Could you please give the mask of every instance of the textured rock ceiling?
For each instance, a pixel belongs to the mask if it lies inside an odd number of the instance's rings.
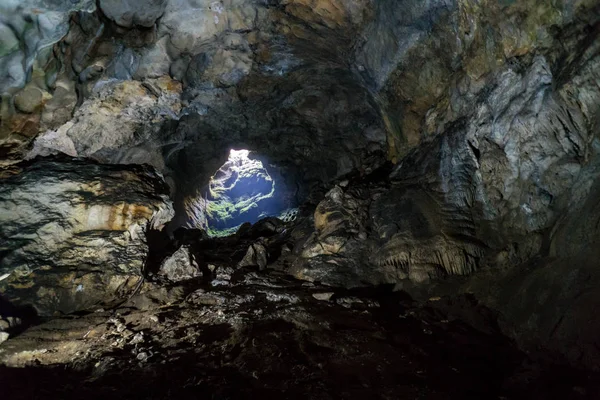
[[[226,162],[230,149],[248,149],[260,155],[303,205],[297,221],[283,226],[280,221],[239,229],[244,251],[217,260],[228,266],[269,266],[304,280],[345,287],[391,284],[416,296],[470,293],[502,315],[501,328],[523,345],[542,346],[562,354],[568,361],[598,368],[599,349],[595,311],[600,305],[597,243],[600,239],[600,5],[597,0],[226,0],[28,1],[0,2],[0,157],[1,171],[0,284],[22,303],[33,304],[39,313],[68,312],[89,306],[105,288],[112,295],[131,286],[142,261],[154,258],[152,237],[146,244],[142,234],[167,223],[171,232],[180,226],[207,229],[202,200],[210,177]],[[210,255],[223,244],[207,244],[201,231],[192,231],[191,237],[170,262],[178,276],[191,268],[190,254]],[[94,288],[83,301],[80,285]],[[99,264],[112,272],[100,280]],[[54,291],[48,279],[61,281]]]

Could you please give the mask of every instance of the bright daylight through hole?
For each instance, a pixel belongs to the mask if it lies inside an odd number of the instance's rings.
[[[253,223],[266,216],[279,216],[287,209],[281,197],[283,193],[279,190],[277,184],[261,160],[254,158],[252,153],[248,150],[242,149],[231,149],[227,160],[211,178],[206,193],[206,212],[209,234],[213,236],[221,236],[235,232],[240,225],[246,222]]]

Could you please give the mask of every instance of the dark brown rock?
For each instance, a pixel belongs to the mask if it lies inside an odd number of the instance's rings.
[[[171,204],[165,192],[166,187],[160,176],[150,168],[139,166],[110,166],[91,163],[76,159],[61,158],[57,159],[39,159],[19,165],[20,172],[4,179],[0,188],[0,201],[3,211],[1,215],[2,258],[0,262],[0,273],[7,276],[0,283],[4,297],[18,304],[34,306],[40,314],[77,311],[128,291],[140,277],[147,250],[144,231],[166,224],[172,216]]]

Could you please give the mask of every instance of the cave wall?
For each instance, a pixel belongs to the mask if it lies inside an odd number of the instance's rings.
[[[25,82],[6,79],[2,91],[5,95],[4,144],[9,160],[60,152],[108,163],[149,163],[164,173],[173,189],[180,211],[195,197],[227,155],[230,148],[247,148],[258,152],[289,172],[290,180],[298,180],[306,193],[317,183],[325,182],[358,168],[370,170],[384,161],[385,134],[377,106],[370,93],[357,82],[348,67],[347,57],[357,30],[368,16],[367,2],[329,2],[201,1],[149,1],[135,7],[126,2],[98,2],[99,8],[81,6],[61,26],[64,35],[46,58],[39,55],[29,72],[34,78],[24,87]],[[19,13],[39,24],[37,3],[25,3]],[[48,5],[44,11],[51,14],[58,5]],[[31,104],[23,106],[19,98],[29,99]]]
[[[16,6],[5,6],[7,14],[21,19],[3,20],[4,62],[2,137],[5,163],[60,152],[108,163],[149,163],[163,173],[171,186],[183,224],[186,209],[233,147],[253,149],[282,167],[290,181],[298,181],[306,196],[318,185],[358,169],[368,174],[388,159],[396,163],[416,147],[443,135],[459,122],[477,118],[494,120],[491,133],[470,129],[469,142],[484,156],[483,169],[488,168],[485,153],[499,153],[506,170],[499,173],[517,179],[515,160],[524,156],[511,142],[513,121],[494,121],[508,107],[548,108],[549,104],[533,105],[533,99],[517,98],[507,92],[527,90],[530,96],[543,96],[550,84],[560,104],[584,98],[582,110],[568,131],[593,130],[594,87],[582,88],[570,76],[580,67],[592,70],[597,7],[593,1],[525,2],[487,1],[226,1],[222,2],[148,1],[136,8],[126,2],[60,2],[48,3],[32,1]],[[491,196],[498,196],[498,186],[510,183],[509,178],[483,177]],[[484,137],[492,139],[501,149],[478,149]],[[519,192],[510,200],[512,209],[521,200]],[[495,102],[488,111],[483,109],[483,101]],[[574,90],[554,88],[569,83]],[[575,140],[589,142],[589,133]],[[474,116],[476,108],[489,116]],[[542,162],[531,156],[531,163]]]
[[[363,203],[359,208],[368,210],[366,219],[339,194],[325,200],[325,210],[331,201],[340,209],[338,215],[316,209],[315,222],[323,214],[335,225],[341,220],[357,219],[371,244],[345,245],[350,235],[314,224],[315,237],[305,258],[325,257],[327,263],[344,252],[346,258],[383,266],[383,271],[361,270],[350,281],[354,284],[395,281],[418,264],[426,271],[414,272],[416,279],[426,280],[427,275],[468,274],[482,267],[499,268],[520,264],[548,254],[554,231],[567,211],[586,212],[582,205],[592,196],[590,190],[598,172],[598,105],[600,100],[598,86],[598,5],[587,2],[571,4],[557,3],[551,7],[533,2],[481,4],[474,2],[414,2],[379,3],[374,17],[365,27],[366,41],[356,41],[354,57],[365,84],[377,99],[384,122],[394,119],[399,125],[388,125],[389,158],[399,160],[390,175],[390,189],[369,190],[370,196],[350,192],[350,197]],[[492,54],[502,50],[502,57],[474,60],[473,51],[488,51],[476,41],[483,30],[489,33]],[[321,267],[299,267],[298,276],[322,276]],[[453,58],[453,68],[432,75],[428,69]],[[467,47],[452,47],[449,40],[460,42],[468,31],[474,36]],[[334,275],[343,276],[347,272],[330,265],[332,282],[340,282]],[[434,97],[427,95],[427,87],[414,87],[419,81],[439,91]],[[418,224],[429,226],[426,237],[416,238]],[[429,222],[402,223],[416,213]],[[412,108],[417,102],[425,110],[420,115]],[[473,74],[474,61],[484,70]],[[364,253],[378,254],[366,262]],[[462,25],[467,17],[471,24],[469,30]],[[395,46],[399,47],[397,53],[384,51]],[[413,129],[408,126],[415,119],[419,125]],[[444,73],[453,79],[445,84]]]
[[[506,329],[523,338],[554,348],[572,360],[594,360],[594,325],[578,332],[598,304],[592,292],[597,285],[595,253],[600,100],[600,6],[595,0],[500,0],[237,0],[51,1],[31,0],[3,5],[0,21],[0,164],[5,172],[25,159],[34,166],[44,157],[60,153],[101,163],[103,171],[129,164],[148,164],[164,176],[177,213],[170,226],[204,227],[202,193],[211,175],[224,163],[231,148],[252,149],[277,167],[283,179],[298,188],[299,200],[310,200],[315,212],[295,228],[296,241],[288,272],[300,278],[342,286],[389,284],[438,290],[437,282],[457,276],[467,279],[457,291],[471,291],[507,316]],[[30,211],[18,225],[14,218],[1,231],[6,239],[14,235],[7,226],[36,226]],[[21,261],[3,255],[4,269],[12,271]],[[45,259],[62,259],[50,249],[44,249]],[[576,268],[569,263],[570,256],[579,261]],[[82,166],[83,180],[92,179]],[[11,244],[6,252],[22,251]]]
[[[88,161],[66,157],[55,157],[18,164],[4,173],[0,190],[0,203],[2,207],[0,241],[0,281],[2,298],[18,306],[33,306],[38,314],[43,316],[76,311],[118,298],[133,287],[142,275],[149,250],[146,238],[147,229],[160,229],[173,218],[173,209],[164,180],[151,167],[96,164]]]
[[[389,157],[399,160],[413,147],[443,132],[447,125],[469,114],[480,93],[493,85],[497,73],[516,63],[530,65],[534,57],[542,55],[555,75],[572,62],[578,62],[582,46],[587,46],[592,39],[598,17],[597,2],[593,1],[456,1],[444,0],[428,2],[405,0],[375,2],[375,17],[365,25],[361,38],[354,47],[353,60],[365,83],[377,95],[388,129]]]

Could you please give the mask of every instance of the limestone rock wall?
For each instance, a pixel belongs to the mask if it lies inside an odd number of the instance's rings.
[[[518,1],[442,0],[436,1],[378,1],[374,6],[374,17],[365,25],[362,37],[354,47],[354,60],[357,70],[367,86],[377,94],[388,129],[389,157],[399,161],[410,149],[444,131],[444,125],[470,114],[473,100],[482,89],[492,86],[498,72],[516,65],[530,65],[534,56],[544,56],[553,73],[569,62],[578,60],[577,50],[589,40],[584,37],[593,33],[599,15],[597,2],[588,0],[547,2],[535,0]]]
[[[0,199],[2,206],[0,234],[2,238],[0,267],[2,295],[17,303],[33,305],[42,315],[58,311],[67,312],[83,308],[116,295],[119,289],[125,291],[141,274],[148,250],[144,232],[150,228],[159,228],[171,219],[173,212],[163,180],[152,169],[145,167],[110,166],[90,163],[79,159],[37,159],[19,167],[17,171],[1,180]]]

